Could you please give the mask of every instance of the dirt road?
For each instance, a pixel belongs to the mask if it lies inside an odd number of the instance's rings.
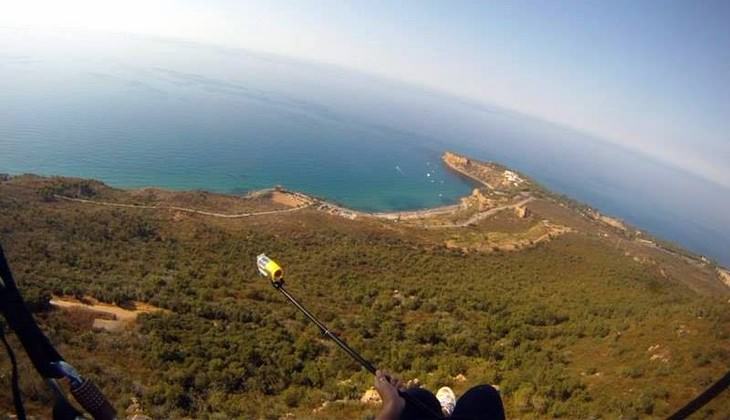
[[[165,210],[172,210],[223,218],[241,218],[284,213],[296,211],[309,207],[310,203],[287,209],[265,211],[259,212],[252,212],[233,214],[229,214],[206,211],[191,208],[163,205],[150,205],[132,204],[116,203],[76,198],[59,195],[55,195],[56,198],[64,200],[97,205],[114,207],[146,209]]]
[[[534,200],[534,197],[528,197],[515,203],[499,206],[476,214],[462,222],[437,225],[425,225],[422,227],[431,228],[454,228],[465,227],[484,219],[504,210],[520,207]]]

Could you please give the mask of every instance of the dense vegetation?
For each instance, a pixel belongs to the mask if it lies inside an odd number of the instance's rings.
[[[133,396],[139,398],[146,413],[154,417],[277,418],[292,412],[296,417],[353,418],[369,417],[376,411],[357,402],[332,403],[314,415],[312,411],[326,401],[358,399],[373,379],[319,335],[317,330],[255,273],[254,256],[264,251],[285,265],[289,289],[367,358],[408,378],[418,377],[429,389],[451,384],[458,392],[478,383],[499,384],[510,417],[622,417],[665,416],[721,376],[730,364],[730,316],[726,298],[704,297],[679,284],[671,283],[597,239],[573,233],[528,250],[508,253],[464,253],[391,232],[386,224],[346,220],[309,211],[285,215],[228,221],[196,216],[175,219],[169,212],[91,206],[53,200],[59,184],[44,189],[20,187],[21,179],[0,184],[0,238],[23,291],[52,340],[72,363],[97,381],[123,413]],[[89,296],[123,305],[139,300],[168,310],[142,316],[134,328],[118,333],[90,331],[90,314],[49,310],[49,295]],[[22,387],[33,410],[45,417],[48,397],[36,375],[24,375]],[[703,416],[720,416],[730,410],[727,394],[705,409]],[[659,344],[664,359],[652,359],[648,347]],[[9,389],[9,375],[0,376],[0,389]],[[10,397],[0,398],[0,407],[11,410]],[[468,379],[463,384],[453,379],[460,373]],[[97,194],[94,184],[83,194]],[[10,371],[3,358],[2,370]]]

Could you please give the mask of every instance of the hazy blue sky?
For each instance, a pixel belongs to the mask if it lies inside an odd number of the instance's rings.
[[[552,2],[380,1],[351,2],[337,1],[249,1],[131,0],[121,1],[81,0],[51,1],[25,0],[21,2],[2,2],[0,26],[84,29],[163,36],[269,52],[340,65],[420,85],[488,103],[500,105],[596,134],[606,139],[646,153],[728,187],[730,179],[730,1],[556,1]]]

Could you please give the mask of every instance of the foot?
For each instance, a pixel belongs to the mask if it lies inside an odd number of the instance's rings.
[[[448,387],[442,387],[437,391],[436,397],[440,403],[444,416],[447,417],[451,416],[455,407],[456,399],[455,395],[452,389]]]

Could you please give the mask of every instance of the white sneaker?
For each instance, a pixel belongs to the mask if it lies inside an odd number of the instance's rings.
[[[455,395],[453,391],[450,387],[442,387],[437,391],[436,397],[440,403],[442,409],[442,413],[447,417],[451,416],[455,407],[456,399]]]

